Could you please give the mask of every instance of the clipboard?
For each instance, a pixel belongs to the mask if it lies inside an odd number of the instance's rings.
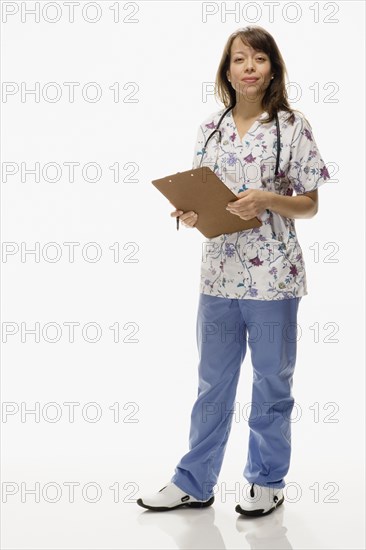
[[[152,184],[167,198],[176,209],[184,212],[193,211],[199,215],[195,226],[206,238],[213,238],[223,234],[227,234],[262,226],[261,220],[257,217],[248,220],[244,220],[226,210],[227,203],[240,200],[217,176],[208,165],[202,167],[181,172],[158,179],[152,180]]]

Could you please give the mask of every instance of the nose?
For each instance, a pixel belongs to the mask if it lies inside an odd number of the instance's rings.
[[[248,60],[246,68],[246,72],[247,71],[249,70],[250,72],[253,71],[254,67],[253,66],[253,62],[250,60]]]

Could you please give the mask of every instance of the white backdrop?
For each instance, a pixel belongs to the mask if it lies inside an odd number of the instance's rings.
[[[2,296],[2,546],[9,549],[228,548],[364,548],[363,532],[364,504],[364,223],[365,219],[364,128],[364,2],[82,2],[63,2],[2,2],[2,102],[2,211]],[[288,68],[290,103],[306,115],[333,180],[319,189],[319,212],[314,218],[296,220],[297,233],[305,256],[309,294],[301,300],[298,319],[301,330],[293,391],[296,403],[292,431],[293,448],[284,506],[266,518],[244,521],[233,511],[246,482],[243,477],[249,432],[245,407],[250,402],[252,373],[249,350],[243,364],[237,394],[238,413],[234,420],[213,507],[202,511],[182,510],[161,514],[145,511],[134,502],[142,494],[160,489],[169,480],[180,457],[187,451],[190,414],[197,392],[197,354],[195,334],[202,236],[196,229],[175,229],[171,205],[153,186],[150,181],[191,167],[198,124],[221,106],[211,92],[224,45],[232,31],[251,23],[263,26],[274,36]]]

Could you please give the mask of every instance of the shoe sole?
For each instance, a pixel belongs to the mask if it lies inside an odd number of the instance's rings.
[[[167,511],[176,509],[182,507],[186,506],[192,508],[204,508],[212,505],[216,497],[212,496],[209,500],[201,503],[202,502],[193,502],[183,503],[173,507],[166,507],[150,506],[145,504],[141,498],[136,501],[137,504],[142,507],[150,510],[159,511]]]
[[[235,511],[243,515],[253,517],[260,517],[265,516],[271,513],[279,506],[284,502],[284,497],[281,498],[275,505],[274,507],[273,507],[269,510],[265,512],[260,511],[263,509],[255,510],[245,510],[238,504],[235,509]]]

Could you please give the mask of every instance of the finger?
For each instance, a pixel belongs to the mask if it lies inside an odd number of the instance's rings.
[[[189,223],[192,221],[197,220],[195,219],[199,216],[194,212],[190,213],[185,213],[184,216],[180,217],[180,220],[187,223],[187,222]]]
[[[181,215],[182,213],[183,215],[183,211],[179,210],[176,210],[169,215],[172,217],[176,217]]]
[[[181,219],[184,224],[185,225],[189,227],[193,227],[197,221],[198,217],[199,216],[195,213],[194,212],[193,216],[182,218]]]

